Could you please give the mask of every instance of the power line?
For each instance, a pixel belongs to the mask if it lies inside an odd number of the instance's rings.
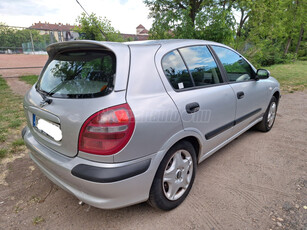
[[[97,24],[95,21],[95,19],[94,21],[91,17],[79,2],[78,0],[76,0],[76,1],[87,15],[90,19],[92,19],[92,21],[99,30],[103,36],[106,40],[107,41],[108,40],[106,35],[105,35],[101,29]]]

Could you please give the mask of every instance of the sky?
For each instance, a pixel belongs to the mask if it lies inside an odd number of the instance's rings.
[[[76,19],[83,11],[76,1],[77,0],[0,0],[0,22],[3,22],[11,26],[15,26],[28,27],[35,23],[42,22],[70,24],[76,24]],[[136,34],[136,28],[140,23],[147,29],[149,30],[152,23],[152,19],[148,19],[149,10],[145,5],[142,0],[78,0],[89,14],[93,12],[98,16],[106,17],[107,19],[111,21],[111,25],[122,33],[127,33]]]

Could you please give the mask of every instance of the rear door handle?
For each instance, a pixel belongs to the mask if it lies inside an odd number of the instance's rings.
[[[194,113],[198,111],[199,111],[200,107],[200,105],[196,102],[192,102],[194,103],[190,103],[186,105],[186,109],[187,113]]]
[[[237,93],[237,98],[240,99],[244,98],[244,93],[245,92],[241,91]]]

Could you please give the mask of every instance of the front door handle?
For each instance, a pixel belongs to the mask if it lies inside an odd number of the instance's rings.
[[[237,93],[237,98],[240,99],[244,98],[244,93],[245,92],[241,91]]]
[[[200,107],[200,105],[196,102],[192,102],[194,103],[190,103],[186,105],[186,109],[187,113],[194,113],[198,111],[199,111]]]

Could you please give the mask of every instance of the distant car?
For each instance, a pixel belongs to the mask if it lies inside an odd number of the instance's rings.
[[[190,191],[195,177],[197,165],[218,150],[253,126],[264,132],[269,131],[273,126],[280,96],[280,85],[265,69],[256,69],[240,54],[227,46],[213,42],[197,40],[158,40],[154,41],[121,43],[88,41],[76,41],[53,44],[47,48],[49,58],[37,82],[24,98],[24,107],[27,120],[27,126],[22,133],[31,157],[45,175],[56,184],[74,195],[80,200],[92,206],[107,209],[118,208],[146,201],[153,206],[163,210],[170,210],[181,204]]]

